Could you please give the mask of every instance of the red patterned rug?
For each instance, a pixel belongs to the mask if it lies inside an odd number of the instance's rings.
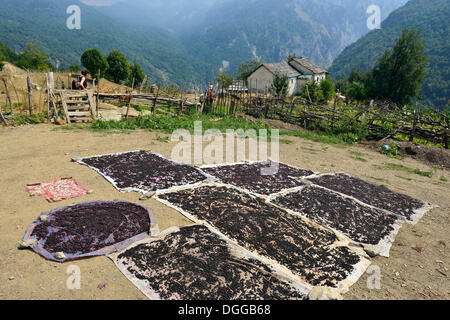
[[[52,181],[39,184],[29,185],[26,186],[27,191],[29,192],[31,196],[41,196],[45,198],[50,203],[80,196],[86,195],[89,191],[81,185],[76,182],[74,178],[63,178]]]

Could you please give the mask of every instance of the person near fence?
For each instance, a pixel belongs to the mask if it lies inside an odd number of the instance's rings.
[[[72,85],[72,89],[75,90],[86,90],[88,89],[87,82],[87,76],[90,74],[88,70],[84,70],[81,72],[82,76],[81,77],[75,80],[73,80]]]

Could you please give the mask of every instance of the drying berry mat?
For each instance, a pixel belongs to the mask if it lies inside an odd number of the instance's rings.
[[[309,292],[309,288],[289,280],[283,273],[271,265],[264,262],[257,256],[235,245],[231,241],[201,225],[193,225],[185,227],[168,229],[155,238],[149,238],[136,243],[122,252],[110,255],[115,264],[126,277],[149,298],[153,300],[300,300],[305,299]]]
[[[303,185],[300,179],[313,175],[312,171],[269,160],[270,161],[250,162],[246,162],[206,166],[201,167],[202,171],[218,179],[223,183],[232,185],[241,190],[252,193],[256,195],[266,196]]]
[[[156,199],[180,212],[195,223],[205,224],[229,238],[237,244],[283,268],[290,274],[292,278],[302,282],[309,286],[324,286],[336,288],[342,293],[347,291],[349,287],[359,279],[370,263],[361,247],[351,247],[349,238],[334,232],[306,219],[300,218],[249,194],[243,192],[231,186],[216,184],[205,184],[200,186],[170,192],[158,193]]]
[[[74,178],[62,178],[48,182],[29,185],[25,186],[27,190],[31,196],[41,196],[51,203],[54,202],[77,197],[85,195],[88,193],[88,190],[77,182]]]
[[[149,235],[151,228],[156,223],[151,209],[133,203],[122,201],[118,202],[112,201],[94,201],[71,206],[58,208],[43,214],[29,226],[23,239],[21,249],[29,248],[49,260],[60,262],[82,258],[109,254],[123,249],[135,242],[140,240]]]
[[[379,185],[367,182],[359,178],[342,173],[337,174],[325,174],[307,178],[312,183],[353,198],[374,207],[392,212],[392,213],[403,217],[410,223],[415,224],[430,210],[437,207],[406,195],[392,191],[383,185]]]
[[[310,184],[290,191],[283,192],[268,198],[267,201],[289,211],[295,215],[299,215],[314,221],[323,226],[328,227],[344,234],[356,243],[362,245],[365,250],[372,256],[379,255],[389,258],[389,252],[397,234],[405,220],[403,217],[395,215],[387,211],[372,207],[322,187]]]
[[[180,187],[199,184],[208,178],[205,174],[193,166],[177,163],[167,159],[161,155],[148,151],[130,151],[132,152],[119,153],[74,159],[78,163],[85,165],[96,171],[114,186],[118,190],[122,192],[137,192],[144,193],[162,190],[171,190]]]

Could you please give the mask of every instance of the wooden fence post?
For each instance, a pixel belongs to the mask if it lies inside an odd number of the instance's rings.
[[[9,104],[11,113],[13,112],[12,103],[9,91],[7,84],[7,82],[6,78],[3,77],[2,79],[5,87],[6,95],[6,102],[5,111],[7,111],[7,108],[9,102]]]
[[[156,107],[158,97],[160,88],[158,85],[156,95],[155,94],[155,99],[154,99],[151,111],[152,114],[154,115]]]
[[[147,75],[145,75],[144,79],[141,84],[139,90],[139,94],[141,94],[145,83],[146,83],[147,79]],[[159,90],[159,87],[158,88]]]
[[[28,96],[28,100],[29,114],[32,115],[33,113],[33,101],[32,92],[33,90],[31,78],[30,76],[27,76],[27,82]]]

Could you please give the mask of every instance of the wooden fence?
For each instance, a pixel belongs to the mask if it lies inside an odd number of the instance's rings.
[[[259,118],[273,119],[301,126],[307,129],[318,128],[325,130],[348,132],[355,130],[365,130],[369,139],[381,139],[400,135],[406,137],[411,141],[418,139],[423,142],[441,145],[448,149],[449,121],[448,113],[436,110],[412,111],[400,108],[390,102],[374,102],[365,105],[347,104],[335,98],[334,104],[326,105],[314,104],[307,100],[297,97],[290,99],[282,99],[274,97],[267,88],[263,91],[250,91],[241,83],[230,86],[213,88],[214,96],[209,94],[209,86],[205,88],[200,88],[197,93],[190,93],[180,92],[176,94],[170,93],[160,88],[147,92],[140,87],[139,93],[102,93],[98,91],[98,86],[88,94],[95,100],[95,113],[91,109],[94,119],[98,113],[99,105],[103,102],[114,102],[130,107],[134,105],[144,106],[152,114],[160,113],[176,117],[184,114],[201,113],[208,113],[222,116],[243,113]],[[29,78],[27,79],[28,97],[23,103],[28,107],[26,111],[30,114],[41,111],[41,99],[43,95],[47,107],[48,115],[56,120],[58,113],[58,106],[64,105],[61,101],[57,101],[58,92],[67,92],[58,76],[56,82],[51,72],[47,77],[47,89],[41,88],[39,92],[39,107],[33,104],[33,86]],[[6,79],[2,79],[6,93],[6,110],[13,111],[10,92]],[[8,116],[4,116],[0,107],[0,121],[6,125]]]

